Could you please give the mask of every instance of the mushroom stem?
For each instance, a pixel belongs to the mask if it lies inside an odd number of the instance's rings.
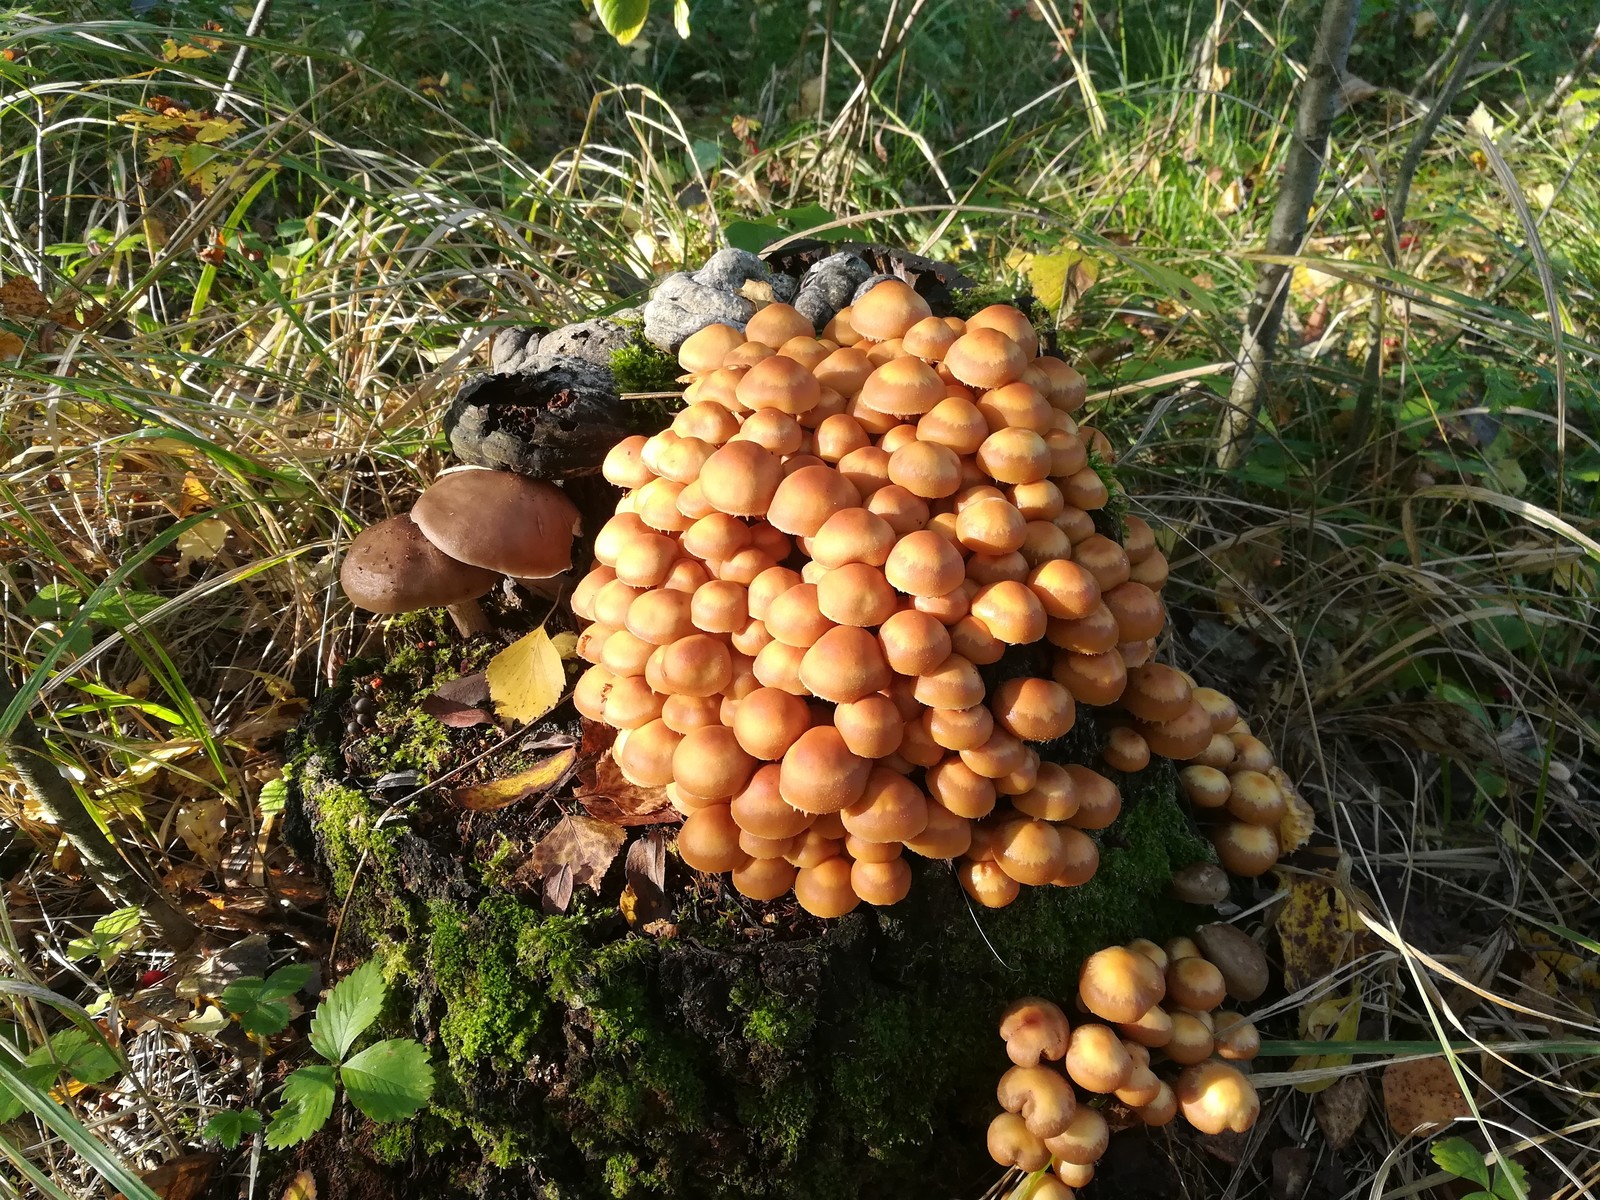
[[[487,633],[491,630],[491,625],[479,602],[474,598],[446,605],[446,611],[463,637],[468,638]]]

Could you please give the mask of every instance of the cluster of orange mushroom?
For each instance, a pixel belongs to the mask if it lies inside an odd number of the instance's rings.
[[[596,566],[574,589],[572,609],[585,622],[578,653],[592,664],[574,690],[578,710],[619,730],[613,753],[622,773],[638,785],[664,787],[684,817],[678,849],[691,868],[729,873],[741,894],[765,900],[793,891],[803,908],[822,917],[903,899],[912,879],[902,852],[956,859],[962,884],[984,905],[1008,904],[1024,885],[1080,885],[1096,872],[1099,851],[1085,832],[1110,825],[1122,806],[1116,783],[1086,766],[1042,762],[1036,746],[1070,731],[1078,704],[1115,705],[1164,628],[1166,563],[1143,521],[1128,520],[1122,543],[1097,531],[1094,513],[1111,499],[1088,454],[1104,437],[1072,419],[1087,394],[1083,377],[1059,359],[1040,356],[1037,333],[1018,309],[994,305],[965,320],[935,317],[911,286],[880,282],[818,334],[802,315],[783,303],[762,308],[743,330],[712,324],[681,345],[686,405],[665,432],[618,443],[602,472],[626,493],[595,541]],[[1036,649],[990,691],[980,671],[1020,646]]]
[[[1132,773],[1146,768],[1154,754],[1184,763],[1179,775],[1181,787],[1202,818],[1222,866],[1234,874],[1253,878],[1264,874],[1303,839],[1304,804],[1276,763],[1270,748],[1253,734],[1234,701],[1216,689],[1198,686],[1189,674],[1158,662],[1130,668],[1115,701],[1122,715],[1110,728],[1101,757],[1115,770]]]
[[[1073,1190],[1090,1182],[1112,1132],[1105,1112],[1149,1125],[1165,1125],[1180,1115],[1200,1133],[1243,1132],[1255,1122],[1261,1104],[1247,1076],[1232,1063],[1253,1059],[1261,1047],[1257,1029],[1238,1012],[1220,1011],[1227,995],[1247,1001],[1257,998],[1267,986],[1265,959],[1253,941],[1230,925],[1204,926],[1195,939],[1175,938],[1164,948],[1144,939],[1100,950],[1085,960],[1079,977],[1078,1007],[1092,1019],[1073,1024],[1058,1005],[1034,996],[1016,1001],[1002,1016],[999,1031],[1013,1065],[1001,1078],[996,1092],[1002,1111],[988,1127],[987,1146],[996,1163],[1031,1173],[1050,1168],[1054,1173],[1033,1183],[1032,1198],[1072,1200]],[[1106,1096],[1104,1111],[1079,1095]]]

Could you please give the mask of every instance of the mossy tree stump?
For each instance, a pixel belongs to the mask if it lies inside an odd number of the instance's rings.
[[[393,801],[506,741],[498,726],[449,729],[417,707],[439,682],[478,668],[499,645],[463,646],[430,615],[393,623],[385,634],[389,658],[351,665],[305,723],[291,773],[289,838],[325,874],[342,909],[339,970],[376,955],[392,983],[391,1023],[432,1046],[439,1082],[431,1107],[402,1126],[348,1126],[340,1134],[331,1196],[404,1185],[405,1193],[521,1197],[894,1197],[979,1195],[997,1174],[983,1147],[1004,1052],[994,1030],[997,1012],[1020,994],[1071,997],[1082,956],[1110,942],[1187,931],[1201,914],[1165,898],[1172,870],[1210,854],[1179,806],[1170,763],[1121,779],[1123,815],[1100,834],[1101,870],[1082,888],[1029,888],[1006,910],[974,907],[945,863],[919,860],[908,900],[823,923],[788,901],[753,904],[719,879],[693,875],[669,857],[669,920],[636,931],[619,911],[624,855],[619,853],[598,895],[580,888],[567,914],[546,913],[539,895],[518,885],[515,869],[563,809],[582,810],[562,793],[484,814],[455,807],[447,787],[509,775],[541,756],[540,736],[579,731],[570,707],[402,806]],[[1095,763],[1098,732],[1088,719],[1045,756]],[[373,696],[377,709],[358,733],[346,728],[356,695]]]

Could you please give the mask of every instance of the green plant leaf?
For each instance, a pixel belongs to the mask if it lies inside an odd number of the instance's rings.
[[[310,1040],[314,1049],[329,1062],[340,1063],[357,1037],[375,1021],[382,1009],[386,988],[379,966],[375,960],[363,964],[335,986],[318,1008],[310,1026]]]
[[[40,1092],[46,1092],[55,1082],[60,1072],[54,1063],[46,1062],[42,1064],[34,1063],[18,1068],[19,1075],[29,1086]],[[27,1106],[21,1097],[5,1085],[0,1084],[0,1124],[8,1123],[27,1111]]]
[[[1495,1165],[1490,1186],[1494,1195],[1502,1200],[1525,1200],[1530,1194],[1526,1170],[1518,1162],[1503,1159]]]
[[[774,223],[743,220],[737,220],[724,223],[723,235],[731,247],[758,254],[770,243],[788,236],[789,231]]]
[[[1434,1142],[1430,1148],[1431,1155],[1440,1168],[1460,1178],[1470,1180],[1485,1187],[1489,1187],[1489,1172],[1482,1153],[1462,1137],[1451,1137]]]
[[[288,792],[287,781],[281,777],[267,782],[261,788],[258,799],[260,809],[263,815],[281,813],[285,806]]]
[[[254,1108],[241,1111],[226,1110],[215,1113],[202,1130],[202,1136],[219,1142],[227,1149],[235,1149],[245,1136],[258,1132],[262,1127],[262,1117]]]
[[[104,1044],[78,1029],[68,1029],[52,1036],[47,1048],[41,1048],[29,1056],[29,1063],[39,1065],[54,1064],[78,1082],[87,1085],[98,1084],[118,1074],[121,1068],[115,1053]]]
[[[266,979],[248,977],[235,980],[225,988],[220,998],[224,1007],[239,1017],[242,1027],[249,1033],[264,1036],[279,1032],[287,1026],[291,1018],[291,1006],[284,1000],[303,987],[310,977],[313,969],[309,964],[292,964],[275,972]]]
[[[271,1149],[282,1149],[303,1142],[324,1125],[331,1113],[335,1097],[334,1067],[315,1065],[300,1068],[291,1074],[285,1083],[281,1105],[266,1129],[266,1144]]]
[[[595,0],[595,11],[605,29],[622,45],[626,46],[637,38],[645,23],[649,13],[649,0]]]
[[[370,1119],[379,1122],[393,1121],[411,1115],[426,1103],[433,1089],[434,1077],[426,1049],[414,1039],[391,1039],[375,1043],[342,1065],[340,1073],[351,1102]]]
[[[68,944],[68,954],[76,959],[97,955],[107,967],[118,956],[142,943],[141,916],[140,910],[136,906],[119,909],[103,916],[96,921],[89,936],[71,939]]]

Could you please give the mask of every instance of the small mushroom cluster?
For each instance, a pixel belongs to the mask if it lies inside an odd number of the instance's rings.
[[[1129,521],[1123,544],[1097,532],[1093,513],[1111,498],[1088,453],[1103,438],[1071,417],[1086,399],[1084,378],[1059,359],[1039,356],[1038,335],[1020,310],[997,304],[964,320],[938,317],[909,285],[888,279],[869,289],[817,334],[807,317],[784,303],[767,304],[742,329],[709,324],[681,344],[686,406],[663,433],[621,441],[603,464],[605,478],[628,491],[595,541],[596,567],[576,586],[571,607],[587,623],[578,651],[592,665],[574,691],[579,711],[620,731],[613,755],[635,784],[664,787],[685,817],[678,849],[692,868],[731,874],[743,895],[769,900],[793,890],[803,908],[824,917],[904,898],[912,877],[901,852],[958,859],[961,883],[984,905],[1007,905],[1024,885],[1080,885],[1096,872],[1099,851],[1085,831],[1106,828],[1120,812],[1121,794],[1112,780],[1084,766],[1041,761],[1036,745],[1069,732],[1079,703],[1110,706],[1120,698],[1129,669],[1146,662],[1164,625],[1165,562],[1144,522]],[[1000,678],[991,691],[979,669],[994,664]]]
[[[987,1145],[997,1164],[1033,1172],[1052,1166],[1056,1180],[1031,1194],[1066,1198],[1089,1182],[1108,1143],[1110,1127],[1101,1110],[1082,1100],[1077,1091],[1111,1097],[1147,1125],[1165,1125],[1180,1114],[1201,1133],[1243,1132],[1256,1121],[1260,1102],[1246,1075],[1230,1063],[1251,1060],[1261,1048],[1257,1029],[1238,1012],[1219,1011],[1227,995],[1246,1002],[1258,998],[1267,986],[1266,960],[1254,942],[1231,925],[1215,924],[1161,947],[1144,939],[1100,950],[1084,961],[1079,978],[1078,1007],[1093,1019],[1073,1025],[1058,1005],[1035,996],[1017,1000],[1002,1016],[999,1031],[1013,1065],[1002,1077],[996,1093],[1002,1110],[988,1128]]]
[[[489,627],[477,602],[503,575],[528,581],[552,577],[571,567],[571,549],[580,513],[559,487],[510,472],[469,467],[446,472],[419,495],[409,513],[392,517],[362,531],[353,541],[340,567],[340,582],[345,594],[357,607],[380,614],[394,614],[445,606],[463,634],[480,633]]]
[[[1125,719],[1112,725],[1102,754],[1106,764],[1121,772],[1144,770],[1154,754],[1188,764],[1180,772],[1180,786],[1208,824],[1208,835],[1224,868],[1236,875],[1255,878],[1270,870],[1301,839],[1296,835],[1279,836],[1292,807],[1301,803],[1276,763],[1270,748],[1253,734],[1234,701],[1216,689],[1198,686],[1189,674],[1157,662],[1130,668],[1114,700]]]

